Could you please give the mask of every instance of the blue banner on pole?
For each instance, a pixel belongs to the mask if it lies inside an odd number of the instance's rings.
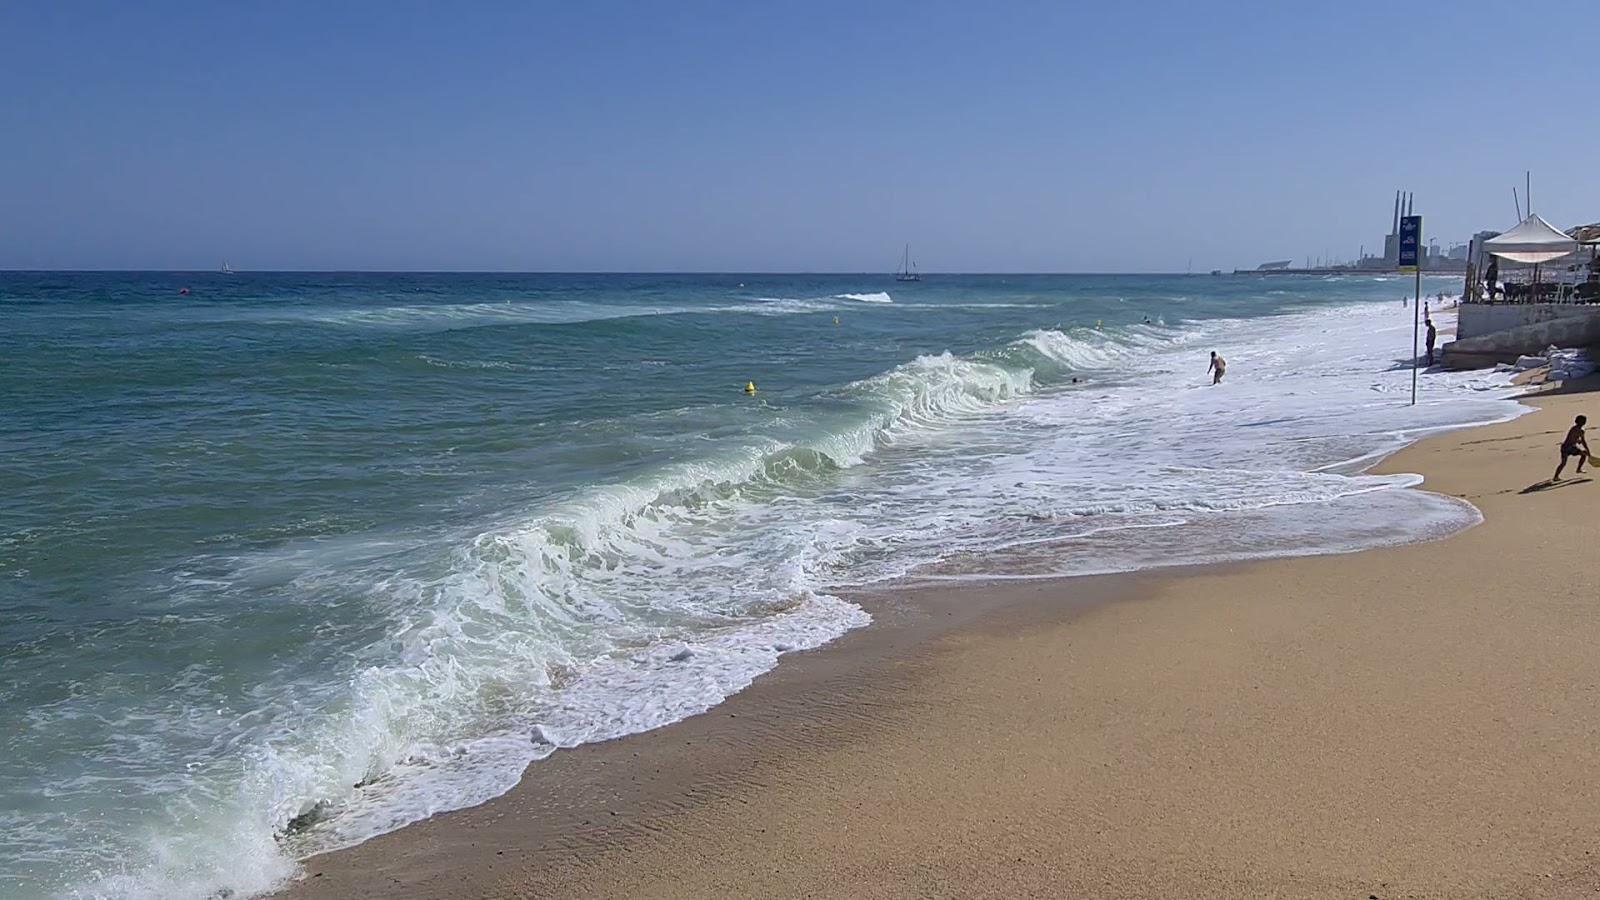
[[[1399,233],[1398,266],[1404,269],[1417,267],[1421,240],[1422,216],[1406,216],[1401,218]]]

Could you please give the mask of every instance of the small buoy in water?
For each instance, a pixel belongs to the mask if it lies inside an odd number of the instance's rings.
[[[838,316],[834,316],[836,317],[833,317],[833,324],[838,325],[840,324],[840,320]]]
[[[748,381],[744,388],[744,393],[749,394],[753,394],[757,392],[757,389],[753,381]]]

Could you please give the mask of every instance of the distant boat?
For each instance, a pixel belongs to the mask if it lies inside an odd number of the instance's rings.
[[[220,270],[221,274],[225,274],[230,275],[234,273],[231,267],[228,262],[225,261],[222,265]]]
[[[920,281],[920,276],[916,273],[914,265],[909,258],[909,244],[907,243],[905,248],[902,265],[900,269],[895,276],[896,281],[901,282],[916,282]]]
[[[1223,274],[1222,270],[1218,269],[1214,269],[1209,273],[1213,276],[1219,276]]]

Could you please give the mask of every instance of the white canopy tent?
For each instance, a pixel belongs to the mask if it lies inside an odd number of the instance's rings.
[[[1577,241],[1555,228],[1536,214],[1531,214],[1513,229],[1483,242],[1483,249],[1497,257],[1513,262],[1529,264],[1538,264],[1555,260],[1573,253],[1578,247]]]

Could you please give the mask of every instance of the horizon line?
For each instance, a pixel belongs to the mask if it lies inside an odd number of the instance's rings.
[[[236,269],[226,273],[213,269],[47,268],[0,268],[0,274],[102,274],[205,275],[228,276],[262,274],[437,275],[518,275],[551,276],[563,275],[768,277],[819,276],[875,277],[894,278],[894,273],[874,271],[820,271],[601,270],[421,269]],[[1258,274],[1258,270],[1219,270],[1184,271],[944,271],[918,273],[927,276],[1157,276],[1209,277],[1212,271],[1227,275]],[[1347,272],[1319,272],[1314,274],[1395,274],[1377,270],[1351,270]],[[1459,276],[1455,272],[1435,273],[1423,272],[1426,277]]]

